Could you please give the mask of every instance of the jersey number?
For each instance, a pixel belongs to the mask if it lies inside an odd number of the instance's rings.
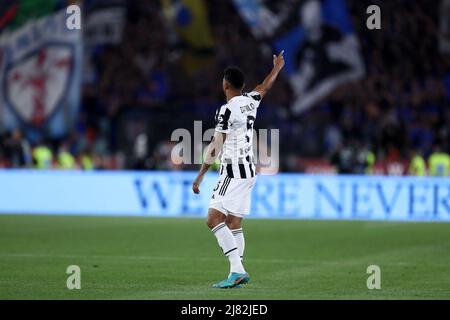
[[[253,133],[253,126],[255,121],[255,117],[251,116],[247,116],[247,129],[246,140],[248,144],[250,141],[251,136]]]

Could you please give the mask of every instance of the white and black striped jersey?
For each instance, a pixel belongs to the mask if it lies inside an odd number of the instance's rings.
[[[261,101],[261,94],[255,90],[249,93],[245,93],[240,96],[236,96],[231,99],[224,105],[217,110],[215,118],[216,122],[215,130],[219,132],[228,134],[221,151],[221,163],[220,174],[225,174],[231,178],[239,178],[244,179],[256,176],[256,168],[254,164],[253,149],[253,127],[256,117],[258,107]]]

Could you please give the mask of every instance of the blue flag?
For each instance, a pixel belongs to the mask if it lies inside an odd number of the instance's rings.
[[[278,50],[285,49],[286,69],[295,96],[292,106],[293,113],[300,113],[310,108],[321,99],[330,93],[338,86],[347,82],[361,78],[364,73],[364,65],[360,53],[359,44],[353,30],[344,0],[309,0],[302,5],[298,13],[299,24],[283,35],[274,40],[274,47]]]
[[[269,42],[276,53],[285,50],[285,70],[294,93],[294,97],[291,108],[294,113],[301,113],[314,105],[338,86],[347,82],[361,78],[364,74],[364,66],[361,56],[358,41],[353,31],[350,18],[344,0],[309,0],[302,2],[300,6],[297,1],[267,2],[267,6],[262,0],[234,0],[235,5],[240,14],[251,30],[255,38]]]

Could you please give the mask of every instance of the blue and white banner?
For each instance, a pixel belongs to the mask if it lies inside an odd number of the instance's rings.
[[[210,172],[205,178],[199,196],[192,193],[191,184],[197,172],[146,172],[102,171],[98,172],[19,170],[0,170],[0,213],[11,214],[60,214],[150,216],[176,217],[183,216],[202,217],[206,216],[208,204],[218,175]],[[450,221],[450,178],[374,176],[346,176],[287,174],[279,174],[274,176],[258,176],[252,195],[252,208],[249,218],[329,219],[389,220],[394,221]]]
[[[345,5],[345,0],[307,0],[295,13],[298,17],[299,24],[275,40],[274,47],[279,51],[285,49],[286,68],[295,97],[292,107],[293,113],[300,113],[310,108],[340,85],[350,81],[359,79],[364,73],[364,65],[360,54],[359,43],[353,31],[350,18]]]
[[[274,2],[258,0],[234,0],[234,4],[241,16],[257,39],[270,42],[276,53],[285,50],[285,69],[294,93],[294,98],[291,107],[294,114],[299,114],[313,106],[339,86],[347,82],[361,78],[364,73],[364,64],[360,52],[359,43],[352,28],[351,19],[346,7],[345,0],[309,0],[300,2],[296,1],[284,1]]]
[[[44,132],[53,136],[60,136],[66,133],[74,123],[79,105],[80,95],[80,81],[82,69],[82,39],[80,30],[69,30],[66,25],[67,13],[63,10],[57,13],[36,20],[32,20],[22,27],[12,32],[4,32],[0,38],[0,52],[2,52],[3,67],[0,71],[0,129],[9,130],[21,124],[31,138],[37,137]]]
[[[287,15],[287,11],[282,9],[288,8],[288,6],[282,6],[276,13],[264,5],[263,0],[233,0],[235,6],[243,19],[249,27],[255,38],[260,39],[267,37],[271,37],[275,31],[283,21]]]

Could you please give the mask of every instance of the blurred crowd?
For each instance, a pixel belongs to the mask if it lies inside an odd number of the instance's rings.
[[[76,155],[70,149],[70,145],[66,143],[54,144],[48,141],[42,141],[32,146],[24,137],[22,133],[19,129],[15,129],[9,134],[5,134],[1,137],[0,144],[0,167],[17,168],[52,169],[78,169],[91,170],[95,168],[101,168],[100,161],[94,157],[92,153],[87,150]],[[93,164],[96,160],[97,165]]]
[[[37,145],[29,146],[19,130],[3,135],[0,145],[0,165],[13,167],[32,166],[39,167],[46,149],[50,150],[52,167],[155,169],[182,169],[191,167],[176,166],[170,159],[173,143],[169,140],[173,129],[192,126],[193,120],[202,120],[204,129],[212,127],[215,109],[225,102],[220,86],[223,67],[230,64],[241,66],[247,75],[246,89],[251,90],[271,68],[271,53],[262,41],[255,40],[246,24],[241,19],[231,1],[207,0],[206,5],[213,43],[211,48],[194,48],[177,36],[173,27],[168,21],[159,1],[128,1],[127,20],[120,45],[100,46],[89,56],[95,71],[95,79],[83,85],[82,105],[77,126],[69,137],[55,141],[44,141]],[[404,0],[384,1],[348,0],[354,28],[360,42],[366,73],[362,80],[342,86],[313,108],[299,116],[293,116],[288,109],[293,96],[286,78],[282,77],[266,98],[258,115],[257,128],[280,128],[281,171],[304,171],[304,159],[324,159],[340,173],[372,173],[376,162],[391,161],[408,161],[409,174],[448,173],[450,164],[441,166],[449,161],[450,140],[450,55],[439,52],[438,38],[439,22],[439,3],[425,0],[408,1]],[[366,9],[369,4],[379,4],[382,9],[382,30],[368,30],[365,23]],[[433,168],[437,156],[440,169]]]

